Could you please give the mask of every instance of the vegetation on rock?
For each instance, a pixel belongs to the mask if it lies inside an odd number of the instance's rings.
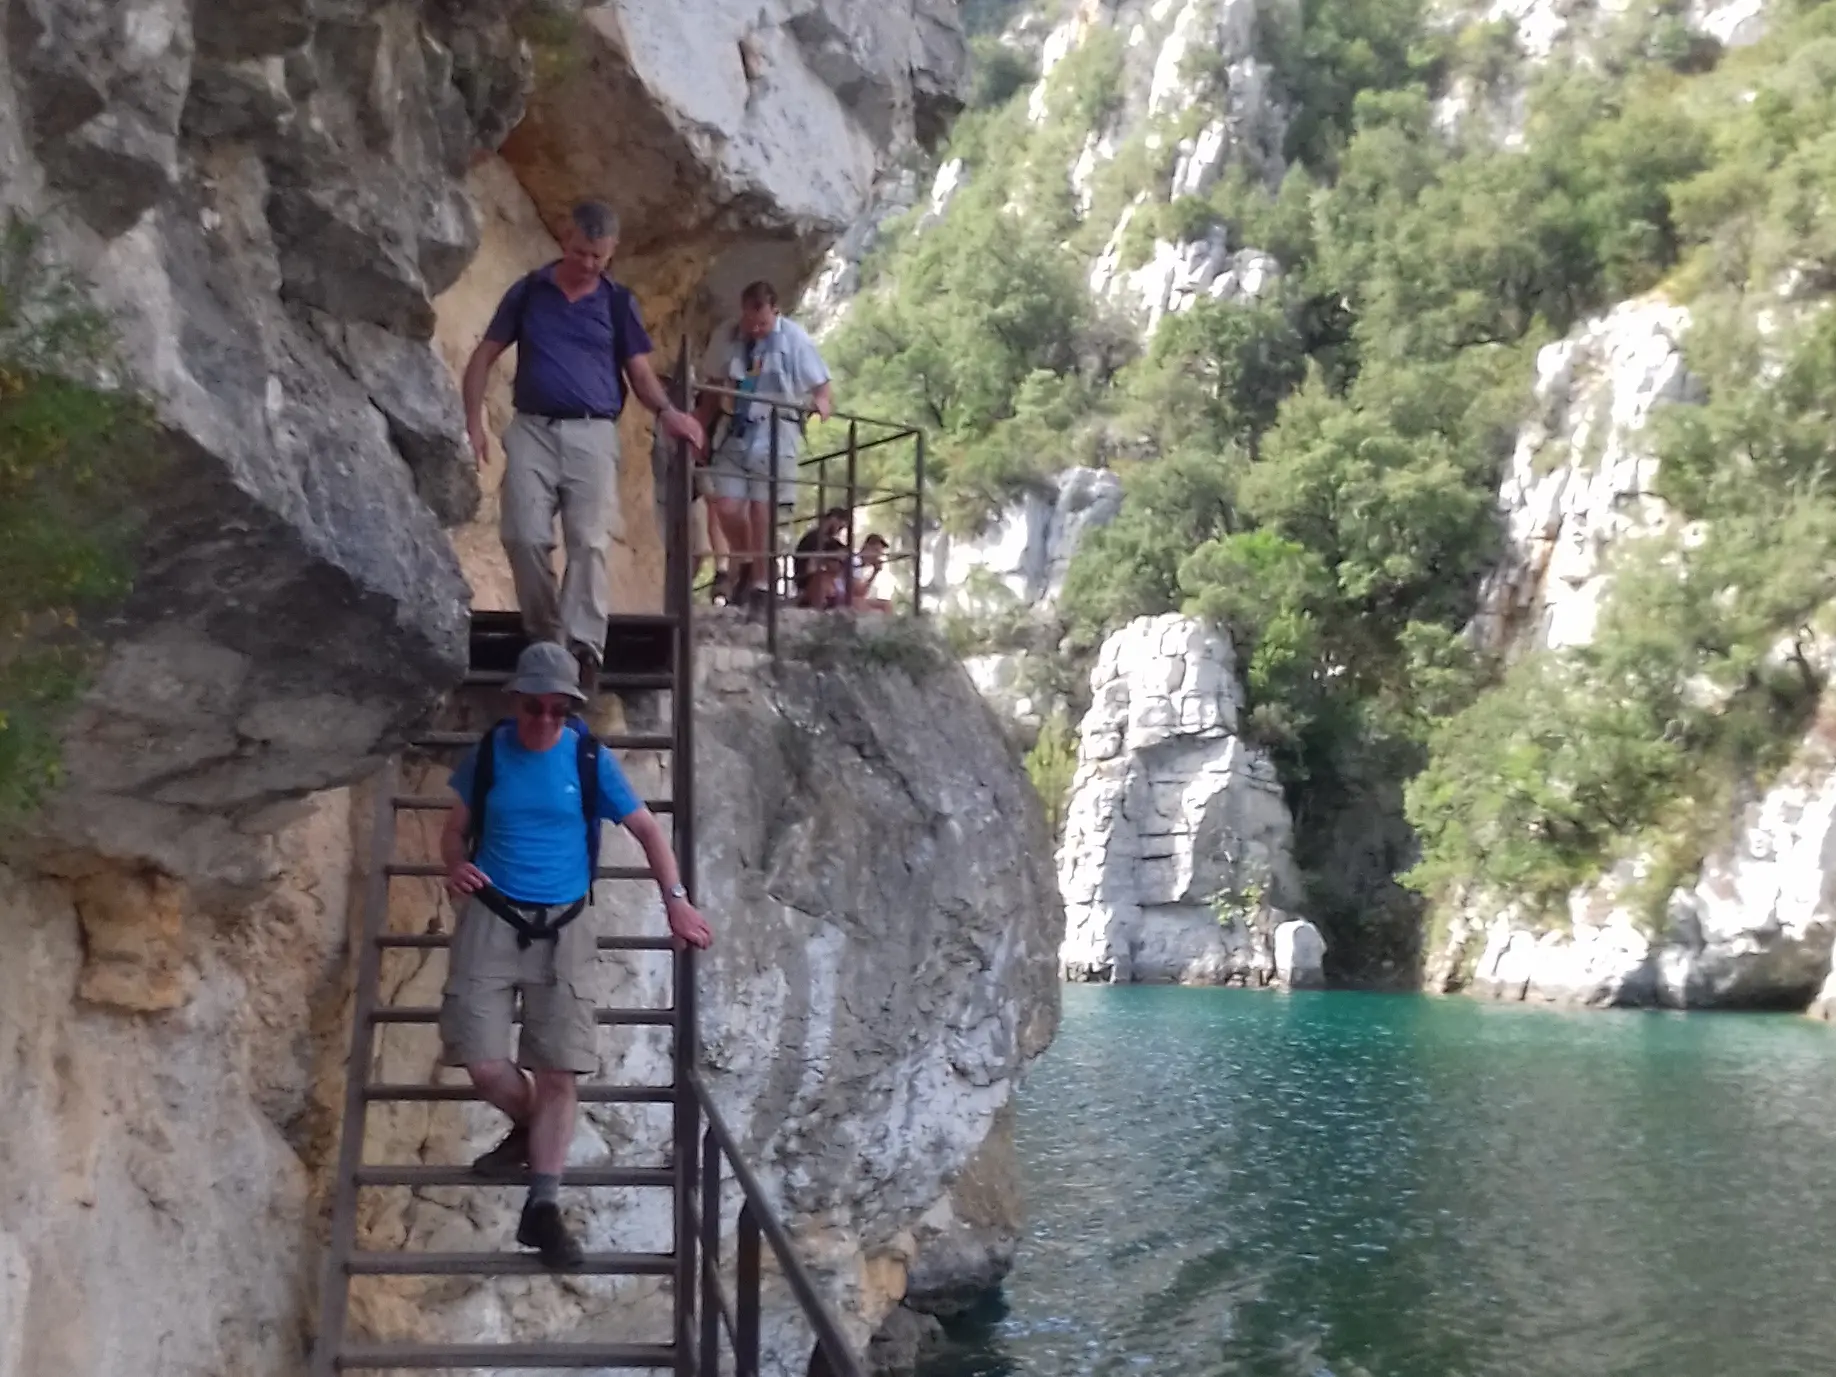
[[[58,775],[57,721],[79,692],[94,663],[96,643],[88,631],[91,618],[124,597],[130,582],[134,522],[129,495],[148,465],[150,432],[143,408],[121,385],[106,318],[89,306],[75,280],[46,261],[34,227],[14,218],[0,234],[0,819],[30,807]]]

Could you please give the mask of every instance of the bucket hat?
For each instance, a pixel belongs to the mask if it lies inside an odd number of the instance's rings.
[[[533,695],[564,694],[584,704],[588,696],[579,688],[579,667],[575,659],[564,646],[553,642],[539,641],[528,645],[518,657],[515,673],[507,687],[510,693]]]

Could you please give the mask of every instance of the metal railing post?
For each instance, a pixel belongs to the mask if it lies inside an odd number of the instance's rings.
[[[845,563],[846,591],[845,602],[851,609],[855,600],[855,570],[854,561],[856,549],[854,514],[858,499],[858,422],[850,420],[848,433],[846,475],[847,537],[848,557]]]
[[[675,1186],[675,1333],[677,1377],[698,1377],[697,1356],[693,1348],[696,1289],[696,1240],[689,1205],[695,1183],[700,1126],[699,1101],[691,1084],[698,1055],[696,977],[693,948],[683,948],[674,958],[673,1139]],[[671,570],[674,648],[671,699],[673,746],[671,757],[673,843],[682,881],[692,900],[697,897],[694,744],[692,697],[694,690],[694,631],[691,589],[692,563],[688,540],[693,474],[686,443],[680,445],[672,479],[671,510],[676,550]],[[680,349],[677,384],[681,405],[687,401],[688,359],[686,338]]]
[[[736,1254],[737,1273],[736,1290],[735,1377],[758,1377],[761,1309],[761,1239],[759,1226],[750,1201],[742,1204],[737,1225]]]
[[[925,434],[921,430],[915,433],[915,475],[913,519],[913,574],[912,609],[914,617],[922,616],[923,563],[922,542],[924,523]]]
[[[767,645],[769,658],[775,664],[778,653],[778,496],[778,466],[780,450],[779,431],[780,409],[774,404],[770,413],[771,431],[769,445],[767,540],[765,566],[767,582]]]
[[[720,1148],[711,1130],[704,1135],[702,1146],[700,1209],[701,1218],[702,1276],[700,1359],[698,1377],[719,1377],[721,1306],[717,1275],[720,1250]]]

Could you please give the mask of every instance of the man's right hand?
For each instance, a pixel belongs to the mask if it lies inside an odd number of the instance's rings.
[[[488,877],[471,862],[465,861],[453,867],[448,871],[445,882],[448,890],[457,895],[471,895],[490,883]]]
[[[468,421],[468,438],[477,464],[481,469],[486,465],[488,456],[488,443],[485,429],[481,421]]]

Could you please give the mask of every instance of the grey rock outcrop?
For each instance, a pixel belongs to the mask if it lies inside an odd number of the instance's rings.
[[[1052,493],[1030,492],[997,514],[986,530],[974,537],[958,537],[940,529],[928,543],[925,566],[931,571],[929,591],[943,610],[988,624],[1023,625],[1026,644],[1009,643],[965,657],[964,663],[980,693],[1006,717],[1024,730],[1035,730],[1061,705],[1054,693],[1042,693],[1032,681],[1033,658],[1042,651],[1049,656],[1059,634],[1053,613],[1071,562],[1085,536],[1112,521],[1122,508],[1123,492],[1119,476],[1110,470],[1074,467],[1055,475]]]
[[[1092,705],[1081,726],[1079,761],[1057,864],[1068,924],[1059,966],[1070,980],[1269,985],[1276,977],[1274,933],[1298,899],[1301,886],[1290,855],[1292,824],[1273,766],[1261,751],[1236,734],[1241,701],[1233,651],[1225,636],[1193,619],[1171,614],[1139,618],[1106,640],[1091,678]]]
[[[973,612],[994,612],[1017,606],[1029,608],[1050,607],[1059,597],[1067,570],[1082,540],[1090,531],[1108,524],[1120,511],[1123,495],[1120,477],[1112,471],[1079,466],[1055,474],[1052,492],[1029,492],[1020,501],[998,513],[985,531],[969,539],[938,532],[925,555],[933,592],[942,595],[948,608]]]
[[[1279,264],[1271,255],[1251,247],[1230,251],[1224,229],[1214,229],[1206,238],[1179,243],[1156,239],[1149,262],[1135,268],[1122,267],[1122,247],[1139,204],[1126,210],[1107,246],[1090,272],[1089,285],[1093,296],[1124,302],[1140,319],[1150,334],[1168,314],[1182,313],[1201,300],[1250,305],[1274,289],[1281,276]]]
[[[552,70],[503,152],[550,223],[557,223],[570,201],[589,191],[612,199],[624,222],[620,274],[643,287],[651,317],[668,322],[678,309],[702,316],[728,311],[746,281],[768,277],[788,293],[806,282],[829,245],[862,216],[889,165],[916,145],[935,143],[960,105],[968,54],[954,5],[945,0],[793,0],[769,6],[725,0],[614,0],[586,9],[546,55]]]
[[[1690,313],[1658,297],[1624,303],[1538,352],[1533,415],[1521,426],[1499,500],[1507,538],[1504,556],[1482,586],[1474,633],[1483,648],[1512,655],[1584,645],[1592,640],[1600,604],[1611,578],[1610,563],[1627,541],[1675,527],[1674,518],[1655,491],[1657,465],[1644,432],[1655,408],[1700,400],[1702,390],[1685,368],[1682,349]]]
[[[521,110],[521,49],[496,3],[391,3],[340,9],[271,1],[167,0],[129,7],[82,0],[20,0],[8,10],[0,116],[5,208],[41,224],[48,254],[80,272],[116,320],[124,364],[151,401],[157,428],[136,502],[144,532],[131,602],[106,631],[110,650],[98,684],[70,725],[65,784],[43,821],[53,841],[156,865],[212,889],[245,894],[269,877],[259,840],[266,808],[367,770],[462,669],[465,588],[441,527],[475,506],[463,447],[452,444],[451,388],[430,345],[434,295],[459,276],[477,235],[462,179],[469,158]]]

